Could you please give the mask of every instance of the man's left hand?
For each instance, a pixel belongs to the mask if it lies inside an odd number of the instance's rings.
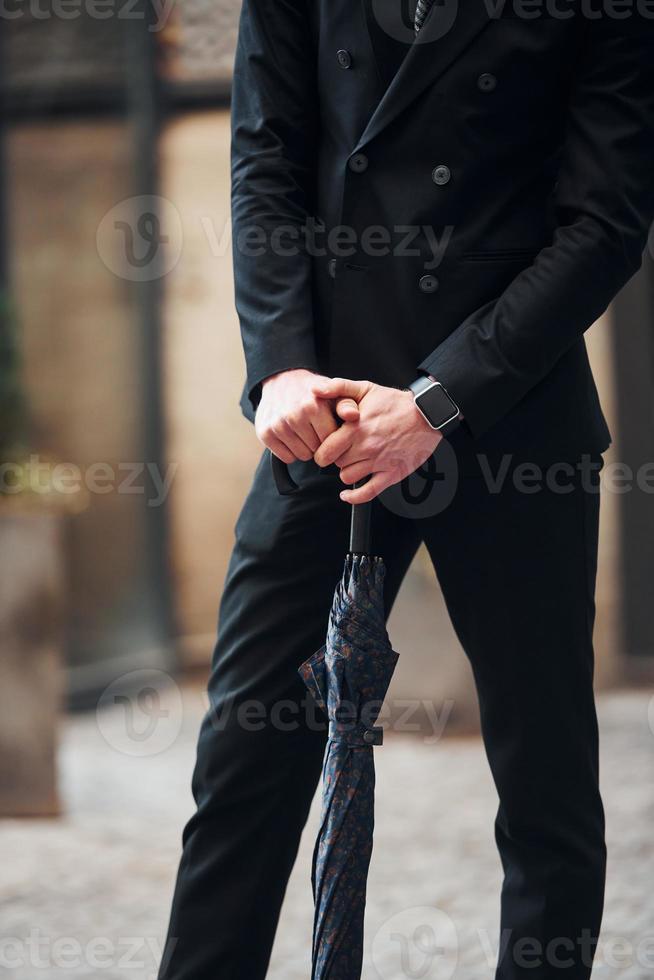
[[[411,392],[382,386],[369,382],[336,378],[322,385],[320,398],[339,399],[354,399],[359,405],[359,420],[355,422],[344,421],[338,430],[328,436],[314,454],[314,461],[323,468],[334,463],[339,467],[342,482],[352,484],[371,477],[362,487],[341,491],[340,498],[351,505],[370,501],[390,486],[400,482],[412,473],[433,453],[443,437],[439,431],[432,429],[416,407]]]

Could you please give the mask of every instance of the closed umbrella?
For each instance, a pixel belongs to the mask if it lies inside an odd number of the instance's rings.
[[[385,569],[382,558],[370,555],[370,504],[353,505],[349,549],[342,578],[336,589],[328,624],[326,644],[299,668],[300,675],[329,719],[328,740],[323,764],[321,824],[313,855],[312,880],[315,905],[312,980],[360,980],[363,954],[363,926],[367,878],[373,842],[375,773],[372,746],[382,744],[382,728],[374,727],[398,658],[391,646],[385,626],[383,588]],[[279,493],[293,493],[297,488],[284,463],[272,456],[273,470]]]

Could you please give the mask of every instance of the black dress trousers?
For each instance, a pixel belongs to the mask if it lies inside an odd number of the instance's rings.
[[[426,542],[454,626],[472,666],[480,704],[484,744],[500,800],[495,834],[504,871],[501,956],[496,980],[586,980],[602,914],[605,867],[604,818],[598,787],[598,735],[593,693],[592,636],[599,505],[597,468],[548,473],[548,484],[516,480],[510,467],[500,489],[474,470],[461,476],[451,504],[433,516],[400,516],[376,501],[373,517],[374,542],[387,564],[386,602],[389,610],[420,541]],[[285,888],[320,772],[325,740],[325,725],[295,671],[322,644],[334,588],[340,576],[348,537],[349,507],[338,500],[339,480],[335,470],[320,471],[313,463],[295,464],[300,493],[280,498],[273,484],[266,451],[236,527],[236,541],[222,599],[219,628],[209,688],[211,708],[201,727],[193,789],[198,808],[184,831],[182,857],[159,980],[264,980]],[[438,636],[433,636],[434,657],[438,657]]]

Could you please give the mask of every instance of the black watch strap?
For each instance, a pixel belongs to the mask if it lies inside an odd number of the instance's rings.
[[[426,375],[418,378],[409,386],[409,390],[412,392],[416,406],[431,427],[447,435],[459,425],[460,409],[441,383]]]

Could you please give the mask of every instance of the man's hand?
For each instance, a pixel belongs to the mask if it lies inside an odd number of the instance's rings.
[[[335,463],[340,469],[342,482],[350,484],[372,477],[361,488],[342,491],[339,497],[347,503],[358,504],[371,500],[388,487],[401,481],[413,472],[432,454],[443,437],[440,432],[431,428],[416,407],[411,393],[362,381],[354,381],[337,378],[322,386],[318,397],[332,399],[353,399],[359,406],[359,418],[351,420],[343,418],[337,403],[337,411],[344,424],[326,438],[314,455],[315,462],[322,467]]]
[[[356,421],[359,415],[357,402],[346,396],[336,404],[337,396],[332,400],[325,386],[332,383],[330,379],[304,369],[292,369],[269,377],[262,383],[262,393],[255,419],[255,431],[260,441],[285,463],[291,463],[297,460],[310,460],[323,442],[338,429],[339,419],[344,422]],[[338,408],[338,418],[334,413]]]

